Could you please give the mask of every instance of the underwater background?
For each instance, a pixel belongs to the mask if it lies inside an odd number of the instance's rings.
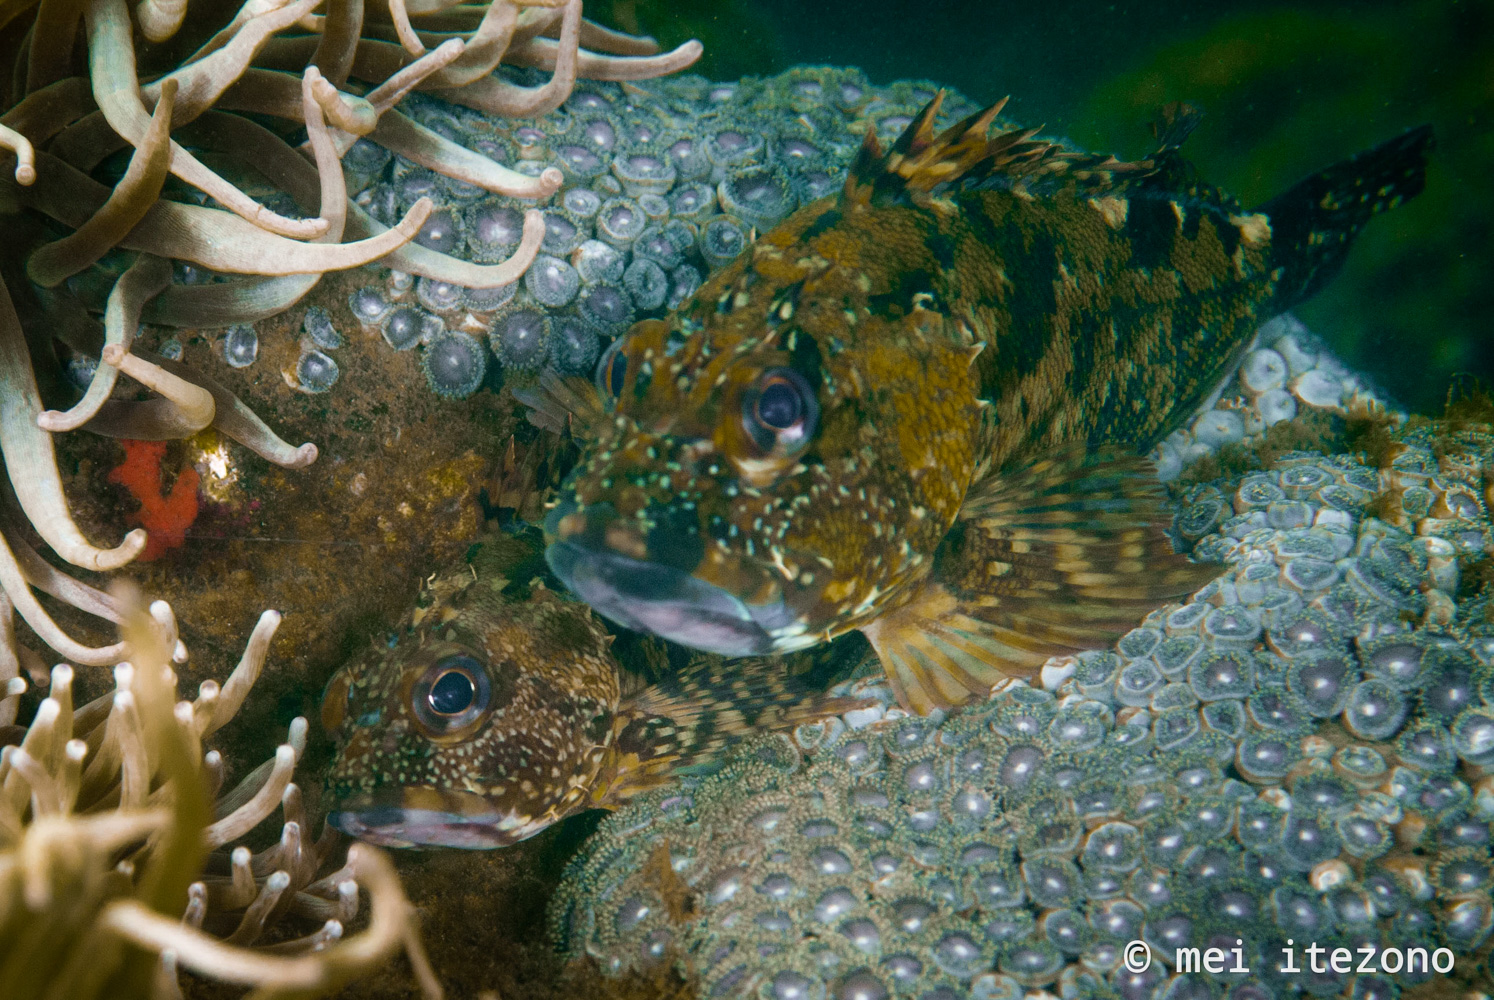
[[[801,64],[859,68],[878,86],[912,80],[952,87],[980,107],[1010,93],[1006,116],[1089,149],[1135,159],[1156,145],[1147,127],[1165,103],[1186,100],[1206,113],[1183,150],[1205,178],[1253,206],[1320,168],[1425,122],[1438,138],[1424,193],[1368,225],[1336,279],[1261,342],[1311,371],[1321,347],[1325,372],[1363,375],[1376,397],[1416,415],[1442,416],[1452,387],[1494,386],[1494,2],[1180,3],[717,0],[586,0],[587,18],[673,46],[698,37],[705,55],[685,72],[714,82],[774,76]],[[335,348],[318,340],[302,305],[258,324],[249,365],[234,365],[215,329],[180,333],[188,358],[210,370],[291,442],[316,441],[323,457],[308,469],[278,469],[213,435],[144,449],[77,435],[58,446],[75,515],[91,538],[114,538],[140,520],[135,501],[194,500],[175,548],[125,571],[174,605],[193,656],[183,681],[226,676],[259,609],[276,606],[287,614],[263,678],[222,739],[230,782],[273,753],[295,717],[312,718],[309,744],[296,772],[319,825],[321,788],[336,751],[316,721],[323,688],[337,666],[391,636],[426,576],[455,559],[504,512],[536,521],[557,460],[502,386],[519,361],[489,354],[482,387],[437,396],[438,377],[369,321],[358,335],[356,298],[372,288],[408,303],[417,293],[370,268],[327,275],[308,301],[349,333]],[[1404,483],[1381,494],[1374,485],[1396,450],[1380,426],[1343,428],[1304,405],[1266,441],[1208,456],[1179,480],[1174,495],[1194,543],[1216,555],[1283,510],[1271,558],[1305,569],[1349,554],[1277,545],[1282,535],[1342,510],[1406,527],[1429,514],[1489,537],[1487,506],[1430,480],[1439,462],[1466,447],[1475,480],[1494,467],[1494,434],[1486,401],[1457,412],[1453,425],[1417,424],[1405,439]],[[514,847],[493,851],[395,851],[392,858],[417,909],[433,963],[451,997],[696,996],[667,966],[608,979],[589,966],[561,967],[550,906],[567,865],[584,853],[597,871],[628,850],[629,835],[596,812],[570,818]],[[1405,555],[1366,532],[1354,552],[1387,574],[1362,584],[1382,588],[1399,615],[1428,613],[1413,591],[1428,565],[1383,567]],[[1494,646],[1466,644],[1450,676],[1494,704]],[[1442,807],[1447,857],[1476,866],[1490,851],[1456,805]],[[347,998],[415,996],[403,959],[338,994]],[[1442,589],[1493,623],[1488,560]],[[727,775],[752,793],[778,794],[779,761],[749,761]],[[307,386],[308,335],[336,359],[326,392]],[[1420,710],[1450,689],[1432,669],[1398,698]],[[1459,967],[1487,988],[1492,980],[1486,927],[1476,956]],[[186,977],[187,997],[240,996],[243,990]],[[1092,688],[1115,685],[1126,661],[1099,661]],[[1340,641],[1366,604],[1318,625]],[[1143,646],[1172,630],[1155,621],[1131,634]],[[1300,446],[1334,456],[1310,463],[1283,457]],[[1347,668],[1373,674],[1381,643]],[[1180,807],[1208,808],[1213,790],[1201,786]],[[249,839],[261,848],[281,834],[270,821]],[[1485,863],[1476,892],[1488,899],[1494,875]],[[894,798],[902,771],[878,775]],[[1258,403],[1244,376],[1229,390]],[[1405,997],[1438,998],[1436,981]],[[153,328],[146,340],[161,349],[168,331]],[[889,731],[880,737],[890,757],[900,751]],[[85,616],[58,614],[71,627]]]
[[[1494,187],[1487,178],[1494,155],[1494,5],[1473,0],[1392,0],[1348,3],[1200,2],[1111,3],[1062,0],[1046,3],[854,2],[616,0],[596,6],[613,23],[654,32],[666,47],[696,36],[707,44],[695,71],[713,79],[778,72],[799,63],[859,66],[877,83],[920,78],[957,87],[979,105],[1010,94],[1009,114],[1094,150],[1136,157],[1150,148],[1146,124],[1166,101],[1189,101],[1206,114],[1185,150],[1207,179],[1253,206],[1329,162],[1417,124],[1433,123],[1438,143],[1425,193],[1363,235],[1342,273],[1298,313],[1353,368],[1370,375],[1404,406],[1421,413],[1440,406],[1455,372],[1494,382]]]

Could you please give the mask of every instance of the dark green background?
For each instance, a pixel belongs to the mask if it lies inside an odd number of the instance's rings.
[[[915,77],[953,85],[982,103],[1010,93],[1008,114],[1093,148],[1133,157],[1148,152],[1147,124],[1160,104],[1181,98],[1202,107],[1207,118],[1185,148],[1207,177],[1254,205],[1309,173],[1415,124],[1433,122],[1440,142],[1425,194],[1370,226],[1341,276],[1298,314],[1347,360],[1415,411],[1439,411],[1453,375],[1467,371],[1494,385],[1494,3],[1417,0],[1351,3],[1181,2],[1105,3],[1053,0],[1038,3],[853,0],[594,0],[587,10],[612,24],[652,33],[667,45],[699,36],[708,46],[698,71],[714,78],[773,73],[800,62],[860,65],[876,83]]]

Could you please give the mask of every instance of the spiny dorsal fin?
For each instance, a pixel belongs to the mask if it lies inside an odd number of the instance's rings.
[[[1157,153],[1178,149],[1200,123],[1204,113],[1196,107],[1182,101],[1165,103],[1158,111],[1158,118],[1150,126],[1153,135],[1157,142]]]
[[[1144,172],[1152,167],[1148,160],[1127,164],[1110,157],[1068,151],[1057,143],[1035,138],[1040,128],[1016,128],[988,137],[989,129],[1007,102],[1007,97],[934,135],[933,126],[946,94],[941,90],[920,112],[884,155],[873,128],[868,128],[865,139],[852,164],[842,197],[844,207],[890,204],[903,195],[924,196],[939,188],[1001,180],[1021,186],[1037,178],[1061,175],[1089,184],[1108,183],[1114,174]]]
[[[725,747],[745,737],[764,731],[782,731],[862,707],[867,703],[858,699],[833,696],[794,675],[788,663],[776,656],[727,661],[717,656],[701,655],[676,676],[649,687],[625,702],[617,720],[617,734],[608,768],[614,775],[594,804],[611,809],[639,792],[668,780],[669,776],[692,766],[708,765],[720,758]]]

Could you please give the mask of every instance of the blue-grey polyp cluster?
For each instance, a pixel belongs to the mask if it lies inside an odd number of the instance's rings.
[[[1458,602],[1459,554],[1484,552],[1490,528],[1480,489],[1484,456],[1494,457],[1494,441],[1440,441],[1411,432],[1383,472],[1344,457],[1290,454],[1268,470],[1195,488],[1180,507],[1176,529],[1197,551],[1232,565],[1190,603],[1162,608],[1110,649],[1050,663],[1039,684],[1017,684],[942,722],[872,712],[759,745],[692,787],[658,791],[607,819],[568,872],[551,915],[566,950],[595,957],[610,973],[676,961],[708,997],[1015,1000],[1030,995],[1166,1000],[1314,997],[1390,998],[1437,972],[1311,972],[1304,947],[1352,948],[1356,970],[1366,948],[1448,948],[1458,963],[1487,963],[1494,881],[1489,839],[1494,800],[1494,636],[1483,598]],[[1246,973],[1179,973],[1177,948],[1239,950]],[[1141,974],[1126,970],[1122,948],[1139,938],[1157,959]],[[1280,971],[1290,938],[1300,972]]]
[[[499,289],[471,289],[385,270],[347,300],[354,321],[396,350],[418,349],[428,384],[439,395],[461,399],[478,389],[490,367],[534,374],[544,369],[589,376],[606,345],[639,318],[663,315],[697,291],[705,277],[802,204],[838,190],[868,123],[885,139],[894,138],[935,90],[932,85],[905,82],[874,88],[858,70],[798,69],[774,78],[715,85],[696,77],[679,77],[622,86],[582,81],[564,108],[538,119],[498,120],[422,95],[409,97],[401,110],[443,136],[524,173],[559,167],[567,178],[560,191],[540,205],[548,226],[541,253],[520,281]],[[343,159],[350,190],[360,205],[387,225],[423,196],[437,205],[416,239],[425,246],[483,264],[510,257],[521,240],[524,210],[535,202],[498,196],[433,172],[361,141]],[[335,344],[324,342],[322,314],[303,330],[309,340],[296,370],[300,389],[325,392],[336,379]],[[943,122],[975,110],[963,97],[947,101]],[[235,342],[231,363],[254,356]]]

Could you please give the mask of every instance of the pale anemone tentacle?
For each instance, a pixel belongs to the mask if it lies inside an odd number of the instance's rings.
[[[22,521],[9,509],[11,505],[7,503],[0,507],[0,517],[5,523],[5,536],[23,576],[28,584],[79,610],[117,624],[120,620],[120,610],[111,596],[65,574],[49,564],[24,540],[20,532]],[[14,641],[7,636],[0,633],[0,651]]]
[[[298,13],[319,5],[323,0],[298,0],[283,8],[250,18],[228,43],[218,50],[169,74],[158,81],[139,87],[141,100],[149,107],[158,99],[160,86],[167,80],[177,79],[181,89],[179,100],[180,110],[179,121],[189,122],[214,104],[222,92],[242,76],[265,43],[276,33],[293,24]]]
[[[676,72],[694,63],[704,51],[699,40],[689,40],[667,53],[642,56],[624,56],[606,55],[580,50],[576,72],[581,78],[605,81],[628,81],[651,78]],[[565,42],[540,37],[510,51],[505,58],[509,64],[552,71],[566,54]]]
[[[289,72],[255,67],[250,69],[224,93],[215,105],[216,112],[247,111],[304,123],[300,76]],[[368,134],[377,122],[377,111],[365,97],[339,91],[324,79],[317,86],[317,100],[330,124],[356,137]]]
[[[333,86],[340,87],[346,83],[356,47],[363,28],[364,12],[364,0],[328,0],[326,14],[321,27],[321,37],[311,61]]]
[[[403,947],[416,971],[425,998],[439,998],[442,994],[412,928],[413,915],[391,863],[381,854],[359,843],[348,849],[349,865],[370,896],[371,919],[368,927],[357,937],[346,938],[316,955],[292,957],[262,954],[237,948],[155,912],[133,900],[111,902],[100,917],[102,925],[116,935],[150,951],[173,951],[179,966],[219,980],[261,987],[264,996],[296,991],[327,990],[349,980],[356,971],[383,961]]]
[[[0,123],[0,149],[9,149],[17,161],[14,170],[15,181],[23,185],[31,185],[36,177],[34,149],[29,139],[17,131]]]
[[[268,610],[262,613],[253,630],[238,664],[218,692],[212,715],[201,734],[203,738],[210,736],[234,717],[262,672],[270,645],[281,621],[279,611]]]
[[[162,88],[162,96],[120,182],[115,186],[99,209],[72,233],[33,251],[26,264],[28,278],[45,287],[53,287],[90,266],[121,241],[141,220],[157,199],[169,172],[171,127],[177,88],[173,82]]]
[[[610,54],[626,56],[649,56],[659,53],[659,45],[651,36],[634,36],[609,28],[587,19],[583,19],[579,41],[583,48]]]
[[[556,109],[570,96],[577,74],[579,32],[581,17],[581,0],[568,0],[564,10],[557,57],[554,62],[552,77],[543,84],[532,88],[517,85],[495,76],[486,76],[461,89],[441,89],[433,92],[439,97],[486,113],[504,117],[525,117],[545,114]]]
[[[173,83],[180,89],[173,116],[173,129],[190,123],[220,100],[222,94],[254,71],[248,65],[272,34],[286,27],[291,11],[316,5],[321,0],[298,0],[296,7],[270,11],[246,19],[243,26],[223,48],[139,89],[142,106],[152,108],[159,102],[162,88]],[[116,128],[117,118],[92,109],[91,94],[71,94],[72,106],[60,104],[51,113],[72,120],[52,150],[80,169],[89,170],[113,150],[130,143],[118,136],[129,134]],[[371,129],[373,122],[372,110],[358,107],[365,102],[353,95],[338,95],[334,87],[325,102],[339,101],[344,107],[333,112],[354,128]],[[285,117],[300,119],[299,74],[283,74],[297,91],[293,113]]]
[[[91,0],[84,14],[89,38],[90,72],[94,97],[112,128],[134,145],[141,141],[149,117],[138,86],[130,20],[124,0]],[[171,173],[203,191],[254,226],[285,237],[310,238],[327,231],[325,219],[295,220],[278,215],[259,203],[201,163],[174,141],[171,147]]]
[[[87,542],[69,514],[50,436],[36,424],[42,406],[25,339],[8,291],[0,285],[0,448],[8,475],[28,519],[53,551],[71,564],[94,570],[114,569],[132,560],[145,547],[145,531],[136,528],[127,534],[121,544],[111,549],[100,549]],[[6,588],[19,607],[20,596]]]
[[[179,327],[226,326],[238,323],[250,323],[281,313],[315,287],[320,275],[295,275],[194,285],[174,284],[148,303],[144,317],[148,322]],[[303,209],[312,210],[318,203],[320,185],[324,183],[303,157],[276,134],[243,116],[214,111],[207,113],[185,131],[197,144],[207,149],[235,151],[261,173],[288,193]],[[340,161],[336,163],[338,183],[342,183]],[[340,222],[337,237],[342,235]]]
[[[385,261],[388,266],[414,274],[470,288],[490,288],[509,284],[521,277],[538,254],[545,232],[544,214],[534,208],[525,211],[521,242],[510,258],[500,264],[480,265],[449,256],[416,243],[408,243],[388,255]],[[380,232],[384,227],[355,204],[350,206],[348,230],[355,235]]]
[[[362,241],[332,244],[308,243],[277,236],[229,212],[170,201],[157,201],[120,245],[132,249],[196,263],[215,271],[258,275],[309,274],[354,267],[373,262],[413,239],[434,207],[432,200],[423,197],[392,227]],[[36,184],[22,191],[26,203],[66,225],[80,225],[107,196],[108,189],[66,163],[39,151],[37,155],[44,167]]]
[[[246,0],[229,24],[223,27],[183,62],[192,63],[204,58],[226,45],[251,18],[278,11],[293,0]]]
[[[66,659],[85,665],[107,665],[116,663],[130,655],[128,645],[122,642],[100,647],[89,647],[69,637],[46,611],[32,594],[19,562],[8,540],[0,533],[0,585],[13,603],[16,610],[42,641]]]
[[[415,61],[390,74],[384,82],[368,93],[367,98],[380,114],[391,108],[431,75],[450,65],[465,52],[465,42],[460,38],[448,40]],[[355,70],[358,63],[355,56]]]
[[[409,53],[417,57],[425,54],[426,49],[417,36],[409,21],[409,17],[404,0],[387,0],[387,8],[394,27],[401,43]]]
[[[215,407],[214,428],[274,464],[287,468],[303,468],[315,462],[319,452],[316,444],[309,442],[294,447],[281,438],[229,390],[214,380],[193,371],[180,363],[157,357],[150,357],[154,363],[203,387],[213,396]]]
[[[101,364],[116,368],[158,394],[160,398],[137,402],[109,400],[100,411],[99,422],[109,428],[111,436],[128,436],[138,440],[172,440],[191,436],[211,424],[216,412],[216,403],[208,391],[127,350],[123,345],[111,344],[102,351]]]
[[[487,8],[478,27],[465,42],[466,47],[463,56],[434,76],[433,84],[444,87],[461,87],[493,72],[502,60],[510,44],[519,20],[521,8],[511,0],[495,0]]]
[[[135,11],[136,20],[143,34],[149,42],[158,43],[168,40],[179,30],[185,16],[188,0],[140,0]]]
[[[17,652],[14,625],[14,607],[8,596],[0,589],[0,727],[14,723],[19,705],[19,696],[25,692],[26,684],[20,673],[20,664]]]
[[[171,265],[162,258],[142,254],[118,280],[110,293],[105,312],[105,355],[111,346],[127,352],[139,323],[140,312],[144,302],[168,285],[171,279]],[[120,366],[106,356],[94,372],[88,388],[80,401],[67,411],[44,410],[37,418],[38,427],[53,433],[77,429],[95,416],[114,390]]]
[[[0,116],[0,123],[21,134],[33,144],[46,144],[76,117],[76,109],[91,107],[91,89],[87,80],[81,77],[69,77],[29,94]]]
[[[483,155],[465,148],[396,111],[390,111],[382,115],[376,128],[369,138],[399,155],[444,175],[493,192],[515,198],[540,199],[553,195],[563,183],[564,175],[557,167],[547,167],[537,178],[522,174]]]
[[[69,76],[73,42],[87,0],[43,0],[37,5],[37,17],[33,23],[27,53],[25,90],[29,93]]]

